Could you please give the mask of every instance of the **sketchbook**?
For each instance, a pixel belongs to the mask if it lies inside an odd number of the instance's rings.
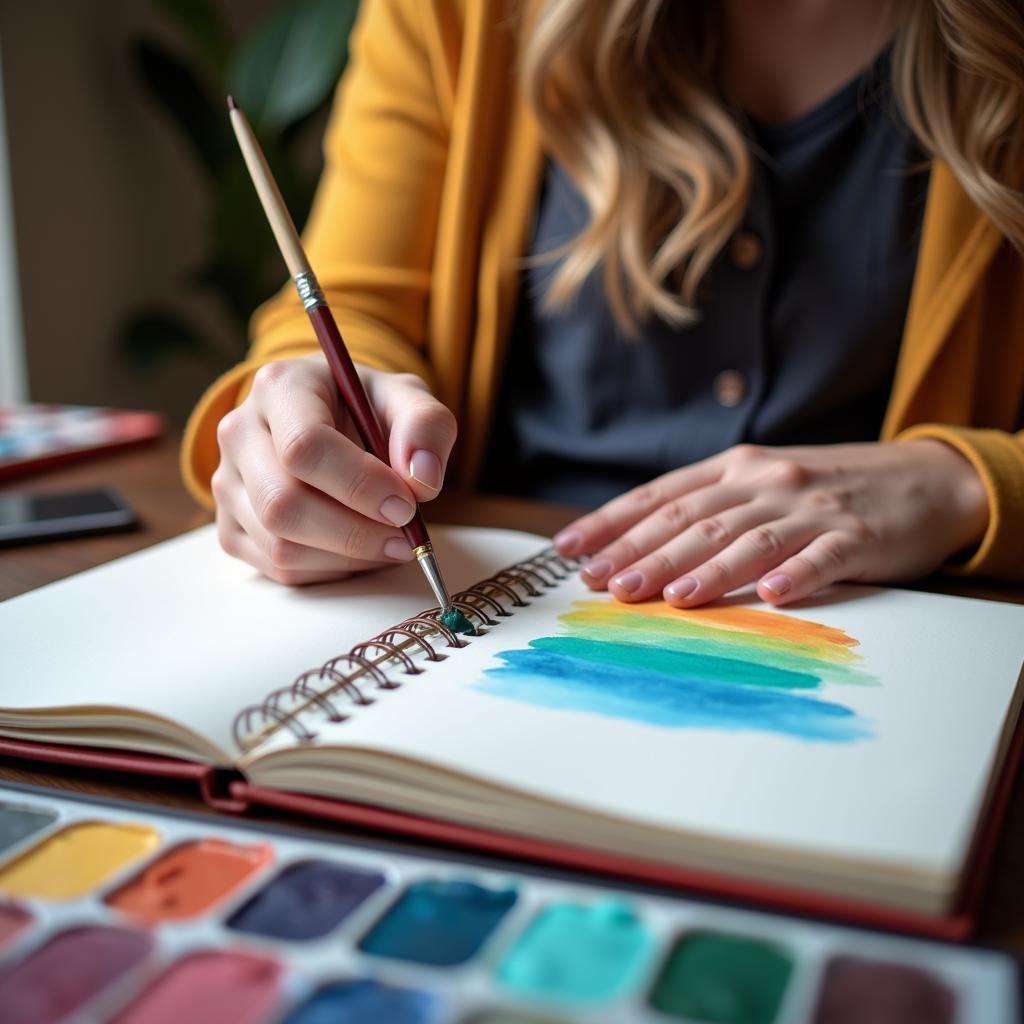
[[[1013,742],[1024,688],[1024,607],[882,587],[836,586],[797,607],[775,610],[743,591],[707,608],[681,611],[656,601],[628,606],[583,585],[577,568],[536,535],[487,529],[433,528],[435,548],[459,607],[477,630],[460,636],[442,626],[416,564],[314,587],[284,588],[220,552],[213,527],[205,528],[0,604],[0,749],[12,753],[173,775],[184,764],[224,778],[225,807],[256,800],[316,814],[757,899],[786,893],[783,903],[916,927],[962,914],[991,841],[1022,744]]]

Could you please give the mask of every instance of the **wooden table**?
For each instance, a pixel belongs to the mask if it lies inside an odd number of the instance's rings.
[[[170,438],[144,449],[125,452],[4,485],[0,490],[64,491],[107,485],[116,486],[136,509],[144,525],[137,532],[50,543],[0,550],[0,601],[166,539],[210,520],[210,516],[196,506],[180,484],[177,466],[177,438]],[[978,938],[981,942],[1007,946],[1024,959],[1024,782],[1018,778],[987,891]],[[128,779],[118,773],[42,767],[27,761],[0,763],[0,779],[81,793],[137,800],[214,815],[191,787],[172,782]],[[428,507],[428,518],[436,522],[507,527],[551,534],[571,519],[573,510],[513,499],[459,495],[443,497]],[[932,580],[923,585],[928,589],[1021,601],[1024,595],[1018,588],[957,586],[946,580]],[[296,823],[298,819],[277,813],[258,811],[248,816],[255,820]],[[304,827],[337,835],[340,828],[302,821]]]

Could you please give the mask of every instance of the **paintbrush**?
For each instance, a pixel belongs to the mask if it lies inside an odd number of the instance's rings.
[[[299,236],[259,144],[244,113],[230,95],[228,105],[233,128],[251,177],[284,260],[328,362],[341,396],[364,447],[384,463],[389,464],[387,445],[381,428],[353,362],[303,249]],[[413,517],[402,529],[440,607],[442,624],[461,632],[472,632],[473,626],[453,604],[446,587],[422,516],[418,508]]]

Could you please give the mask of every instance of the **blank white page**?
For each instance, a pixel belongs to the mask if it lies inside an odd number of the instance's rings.
[[[405,618],[435,604],[419,565],[412,563],[330,584],[292,589],[267,579],[220,550],[214,527],[208,526],[0,604],[0,727],[10,736],[12,721],[4,709],[46,709],[105,706],[134,709],[185,724],[223,752],[227,764],[238,754],[230,733],[233,720],[240,708],[260,701],[268,692]],[[433,527],[430,534],[449,589],[456,592],[505,566],[536,553],[546,541],[536,535],[492,529]]]

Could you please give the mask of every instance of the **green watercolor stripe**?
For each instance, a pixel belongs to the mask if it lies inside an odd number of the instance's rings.
[[[708,657],[728,659],[754,660],[782,671],[805,673],[827,678],[831,682],[859,685],[877,685],[877,680],[868,674],[851,667],[772,645],[746,642],[747,635],[717,630],[718,636],[704,636],[688,631],[681,636],[676,632],[658,631],[639,628],[620,628],[621,623],[602,625],[590,623],[570,623],[565,615],[563,619],[570,628],[570,635],[587,640],[658,648]],[[634,616],[638,620],[646,617]]]
[[[869,674],[847,666],[851,662],[860,662],[862,657],[846,648],[823,651],[821,644],[806,644],[761,634],[721,628],[690,620],[634,614],[616,609],[605,612],[588,610],[568,613],[559,617],[572,633],[603,636],[615,633],[624,639],[635,634],[643,638],[637,642],[665,644],[688,639],[719,644],[726,654],[738,647],[761,651],[781,658],[783,666],[801,667],[808,671],[825,671],[848,682],[863,685],[876,685],[878,680]],[[685,649],[690,649],[691,643],[684,643]]]
[[[735,643],[741,640],[744,644],[775,650],[836,662],[853,662],[861,660],[859,655],[845,647],[831,647],[812,642],[806,643],[760,633],[716,626],[706,622],[683,618],[673,618],[632,613],[623,610],[609,608],[608,611],[585,610],[567,613],[559,618],[565,623],[572,624],[578,621],[616,628],[635,628],[646,632],[714,639]]]
[[[666,649],[664,645],[642,645],[594,640],[570,636],[538,638],[530,642],[530,647],[596,663],[619,666],[627,670],[642,669],[676,677],[726,683],[789,689],[815,689],[821,684],[820,678],[809,673],[792,671],[741,659],[709,656],[688,651]]]

